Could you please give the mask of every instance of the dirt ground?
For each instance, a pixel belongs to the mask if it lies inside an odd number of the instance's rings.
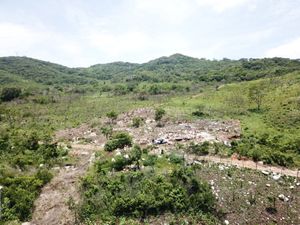
[[[43,188],[41,194],[35,203],[35,208],[30,225],[74,224],[74,216],[69,209],[67,202],[71,196],[77,203],[79,199],[78,184],[79,178],[84,175],[93,160],[95,151],[101,149],[104,145],[105,139],[100,132],[100,127],[109,124],[109,120],[99,119],[99,127],[91,128],[87,123],[79,127],[56,132],[56,140],[61,140],[68,141],[72,147],[70,154],[78,159],[76,165],[58,168],[59,171],[52,181]],[[200,120],[192,122],[184,121],[174,121],[170,119],[165,119],[161,122],[165,125],[157,128],[157,123],[154,119],[154,110],[149,108],[143,108],[119,115],[113,126],[115,131],[127,131],[133,136],[134,142],[144,146],[153,145],[153,141],[159,139],[163,139],[166,143],[154,148],[154,154],[160,154],[160,149],[165,149],[171,151],[177,143],[184,144],[191,142],[200,143],[205,141],[216,142],[221,142],[229,146],[231,141],[239,138],[241,133],[241,129],[239,121],[235,120],[220,121],[204,120]],[[249,160],[239,160],[235,158],[221,158],[217,156],[205,156],[185,155],[185,158],[188,163],[196,163],[202,160],[230,165],[234,165],[240,168],[247,168],[254,169],[266,172],[292,176],[296,177],[298,175],[297,171],[268,166],[257,164]],[[132,127],[132,119],[139,116],[143,121],[140,127],[136,128]]]
[[[51,182],[44,187],[39,197],[35,203],[35,207],[32,218],[31,225],[57,225],[59,224],[64,225],[75,224],[74,217],[73,213],[69,210],[68,201],[71,197],[75,202],[78,202],[80,197],[78,190],[79,186],[79,178],[83,176],[88,168],[94,157],[94,153],[98,147],[95,145],[88,145],[72,144],[72,150],[70,154],[77,159],[77,163],[72,166],[67,166],[60,168],[58,173],[51,181]]]

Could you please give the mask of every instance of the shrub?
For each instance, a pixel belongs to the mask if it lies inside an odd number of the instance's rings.
[[[198,155],[207,155],[209,152],[210,147],[210,143],[206,141],[201,144],[199,144],[191,143],[188,147],[188,151]]]
[[[156,156],[158,155],[147,155],[147,158],[144,160],[143,165],[146,166],[154,166],[156,162],[158,157]]]
[[[170,162],[176,164],[182,164],[184,162],[184,158],[183,157],[173,153],[174,154],[170,154],[169,157]]]
[[[118,115],[115,111],[110,111],[112,112],[109,112],[105,115],[113,122],[117,119]]]
[[[126,165],[130,165],[131,164],[131,160],[128,159],[120,155],[121,156],[117,156],[114,158],[114,162],[112,162],[111,167],[117,171],[119,171],[123,170]]]
[[[155,121],[160,121],[165,114],[166,113],[164,109],[160,108],[157,108],[155,111]]]
[[[114,135],[111,140],[107,141],[107,142],[104,147],[104,150],[107,151],[112,151],[118,148],[124,148],[126,146],[131,146],[132,144],[132,138],[128,133],[124,132],[121,132]]]
[[[6,101],[10,101],[16,98],[20,97],[21,93],[22,92],[20,88],[12,87],[6,87],[8,88],[3,88],[1,93],[0,95],[0,99],[5,102]]]
[[[140,127],[143,122],[143,118],[139,117],[134,117],[132,120],[132,126],[136,128]]]

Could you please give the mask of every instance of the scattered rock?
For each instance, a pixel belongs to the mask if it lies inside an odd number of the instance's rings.
[[[279,199],[285,202],[288,202],[289,200],[289,198],[282,194],[281,193],[278,197]]]
[[[224,224],[229,225],[229,221],[228,220],[224,220]]]
[[[266,187],[270,187],[271,185],[267,183],[266,186]]]

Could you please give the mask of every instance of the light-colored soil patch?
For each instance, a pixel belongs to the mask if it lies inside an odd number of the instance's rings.
[[[73,166],[67,166],[59,169],[58,173],[51,181],[51,182],[44,187],[39,197],[35,203],[35,209],[32,218],[31,224],[38,225],[55,225],[62,224],[66,225],[75,223],[73,213],[69,209],[67,202],[71,198],[76,202],[78,202],[80,198],[79,191],[79,178],[83,176],[88,168],[94,156],[94,152],[96,151],[97,147],[94,145],[87,145],[73,144],[70,154],[77,158],[77,163]]]

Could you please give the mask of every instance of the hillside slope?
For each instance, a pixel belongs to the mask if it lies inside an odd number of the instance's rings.
[[[111,80],[114,82],[139,82],[143,81],[158,82],[176,82],[181,81],[204,82],[225,82],[249,80],[272,76],[279,76],[300,69],[300,61],[281,58],[248,59],[232,60],[228,59],[218,60],[199,59],[186,56],[179,54],[175,54],[168,57],[163,57],[141,64],[122,62],[117,62],[105,64],[99,64],[84,68],[70,68],[60,65],[35,59],[24,57],[0,57],[0,80],[1,84],[13,83],[19,79],[48,85],[57,84],[78,84],[80,85],[92,83],[96,83],[103,80]]]

